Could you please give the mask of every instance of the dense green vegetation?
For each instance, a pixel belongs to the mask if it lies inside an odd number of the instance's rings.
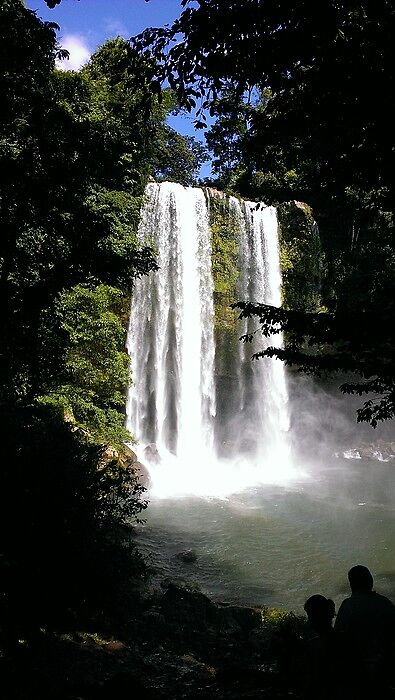
[[[210,222],[212,234],[212,267],[214,287],[214,319],[215,341],[215,369],[217,380],[217,404],[223,411],[226,404],[233,378],[235,349],[238,339],[236,330],[237,314],[231,307],[232,302],[238,298],[238,286],[240,273],[239,266],[240,255],[239,246],[240,223],[229,205],[229,198],[223,193],[211,191],[209,202]]]
[[[130,436],[124,427],[123,414],[125,399],[125,391],[130,382],[129,369],[129,359],[125,351],[125,321],[128,317],[129,301],[120,289],[102,285],[91,289],[87,286],[78,285],[71,290],[65,290],[60,293],[55,306],[55,319],[65,336],[64,379],[68,382],[53,389],[53,391],[38,400],[41,405],[56,407],[73,423],[83,428],[99,442],[107,441],[120,448],[123,440],[130,440]]]
[[[210,200],[210,223],[212,234],[212,265],[215,301],[215,325],[217,330],[234,327],[234,313],[230,311],[229,304],[237,297],[237,286],[239,275],[239,223],[229,207],[228,197],[222,196],[214,196]]]
[[[154,251],[138,243],[137,228],[145,186],[150,176],[192,181],[205,152],[192,140],[178,135],[166,123],[166,116],[178,106],[169,90],[154,99],[149,89],[150,64],[147,56],[133,62],[128,42],[118,38],[105,43],[79,72],[56,70],[55,59],[65,53],[57,46],[56,25],[42,21],[17,0],[6,0],[0,7],[0,39],[2,107],[0,117],[0,299],[3,326],[0,341],[0,406],[3,459],[1,476],[2,522],[0,541],[1,596],[13,612],[7,629],[11,636],[12,618],[28,624],[28,607],[36,608],[35,627],[78,605],[98,611],[120,586],[116,562],[123,546],[111,535],[126,519],[135,520],[145,506],[136,474],[115,459],[104,459],[107,443],[120,449],[125,439],[133,440],[124,427],[125,394],[130,378],[125,342],[133,280],[156,268]],[[31,591],[21,608],[26,614],[16,615],[23,578],[29,578]],[[111,549],[115,572],[105,572]],[[142,569],[136,557],[130,557],[134,573]],[[44,600],[50,587],[58,594],[49,597],[50,612]],[[138,72],[139,86],[136,90],[134,71]]]
[[[289,309],[315,311],[319,309],[321,302],[322,257],[319,232],[310,207],[299,202],[291,201],[279,205],[277,210],[279,225],[280,260],[282,275],[282,299],[284,308]]]

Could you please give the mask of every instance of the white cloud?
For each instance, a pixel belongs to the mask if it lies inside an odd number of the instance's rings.
[[[107,18],[104,22],[104,26],[107,33],[111,36],[120,36],[126,38],[130,37],[131,33],[122,22],[114,18]]]
[[[69,58],[61,61],[57,61],[57,67],[63,70],[79,70],[89,59],[91,55],[91,52],[83,36],[73,34],[67,34],[61,41],[61,46],[69,51]]]

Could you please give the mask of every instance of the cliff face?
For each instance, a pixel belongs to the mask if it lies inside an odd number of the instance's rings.
[[[280,260],[282,275],[282,290],[283,304],[285,308],[298,310],[317,311],[321,304],[321,297],[320,293],[323,258],[321,248],[318,228],[313,217],[311,209],[307,204],[295,201],[280,204],[277,210],[279,224]]]
[[[209,202],[210,222],[212,233],[212,265],[214,288],[214,314],[216,391],[217,411],[223,418],[223,424],[227,423],[236,408],[234,404],[234,384],[236,373],[235,359],[238,353],[239,335],[238,329],[237,312],[229,307],[239,298],[240,261],[239,222],[229,204],[229,198],[223,193],[216,190],[208,190]]]
[[[212,264],[214,287],[214,325],[216,340],[216,375],[224,378],[232,376],[232,361],[238,341],[237,326],[237,312],[231,309],[230,305],[238,300],[238,283],[240,275],[239,262],[239,223],[229,206],[229,199],[221,193],[210,190],[210,221],[212,233]]]
[[[267,270],[258,266],[261,255],[268,261],[273,252],[266,249],[268,232],[263,236],[265,243],[260,242],[260,236],[256,229],[258,216],[253,215],[255,225],[251,218],[255,206],[236,199],[216,190],[206,190],[209,208],[212,237],[212,265],[214,288],[215,374],[217,414],[222,416],[221,426],[231,425],[234,416],[240,412],[240,384],[250,386],[252,374],[250,355],[263,344],[258,333],[254,346],[242,346],[239,339],[245,331],[253,332],[258,325],[254,320],[247,327],[238,322],[238,312],[230,308],[238,300],[264,301],[271,298],[268,288]],[[320,308],[320,283],[322,263],[318,230],[310,208],[304,203],[291,201],[277,207],[279,252],[282,283],[282,304],[287,308],[316,311]],[[226,428],[218,433],[218,443],[225,445],[230,436]],[[263,278],[261,285],[256,282],[258,277]],[[246,244],[250,255],[246,260]],[[246,402],[253,405],[251,396]]]
[[[277,209],[279,228],[280,260],[282,279],[282,300],[284,307],[299,310],[317,311],[321,304],[320,288],[323,260],[318,229],[309,206],[303,202],[291,201],[281,204]],[[226,355],[232,353],[237,337],[235,330],[237,315],[229,306],[240,298],[238,282],[240,278],[240,224],[229,204],[229,197],[222,192],[209,188],[207,192],[210,210],[210,221],[212,232],[212,253],[215,296],[215,328],[217,340],[217,353],[219,357],[218,369],[220,373],[227,369]]]

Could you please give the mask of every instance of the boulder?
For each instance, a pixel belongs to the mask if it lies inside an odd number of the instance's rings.
[[[100,471],[106,469],[114,460],[123,469],[127,470],[133,468],[133,466],[137,461],[137,456],[127,445],[123,445],[121,450],[118,449],[111,445],[104,445],[97,468]]]
[[[120,455],[120,461],[126,465],[124,466],[129,466],[133,464],[138,461],[137,455],[136,454],[128,445],[124,444],[123,447],[122,451]]]
[[[177,626],[181,629],[208,633],[209,629],[228,635],[235,633],[241,634],[247,637],[258,630],[262,629],[263,624],[262,609],[233,605],[225,603],[216,603],[188,582],[180,580],[171,580],[167,582],[167,589],[160,602],[160,610],[167,623]]]
[[[176,558],[181,561],[185,563],[194,563],[196,562],[198,557],[197,556],[196,552],[193,550],[185,550],[176,554]]]
[[[374,457],[374,453],[375,449],[373,445],[366,445],[366,444],[361,446],[358,450],[361,456],[361,458],[366,459],[373,459]]]
[[[249,633],[262,627],[262,611],[258,608],[253,608],[233,605],[229,605],[221,602],[218,606],[219,619],[221,627],[228,627],[232,629],[236,626],[246,633]]]
[[[106,469],[109,465],[115,461],[119,462],[119,453],[117,449],[110,445],[104,445],[101,453],[100,458],[97,465],[97,470],[102,471]]]
[[[196,658],[190,654],[185,654],[179,657],[179,663],[183,670],[185,676],[185,672],[195,676],[196,675],[202,680],[211,681],[215,678],[216,674],[216,670],[214,667],[207,664]]]
[[[142,618],[144,625],[145,630],[154,632],[157,635],[159,631],[164,629],[166,625],[166,621],[164,615],[156,609],[149,609],[143,613]]]
[[[144,458],[152,464],[157,464],[161,462],[161,458],[157,447],[154,443],[147,445],[144,450]]]
[[[138,479],[140,484],[145,488],[149,488],[151,484],[151,479],[147,468],[140,462],[136,461],[132,466],[132,470],[136,475]]]
[[[363,444],[358,448],[361,458],[368,460],[381,461],[390,461],[394,456],[394,452],[392,448],[392,443],[388,443],[383,441],[379,441],[381,442],[367,444]]]
[[[162,598],[161,605],[161,610],[167,622],[177,625],[182,628],[186,628],[192,631],[198,629],[204,629],[208,626],[215,624],[217,617],[217,606],[205,595],[196,589],[189,587],[187,583],[183,582],[170,582],[165,593]]]

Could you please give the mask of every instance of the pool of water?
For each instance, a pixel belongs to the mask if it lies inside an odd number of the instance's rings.
[[[203,590],[215,599],[245,604],[260,604],[283,607],[300,613],[305,599],[316,592],[333,598],[337,605],[348,593],[347,570],[357,563],[367,565],[373,573],[376,589],[395,600],[395,460],[387,463],[358,460],[332,459],[323,467],[305,466],[305,477],[281,486],[261,485],[223,499],[194,498],[152,499],[146,513],[146,524],[141,527],[138,534],[139,545],[149,562],[164,576],[181,577],[198,582]],[[180,561],[176,554],[189,549],[196,551],[197,562],[188,564]]]

